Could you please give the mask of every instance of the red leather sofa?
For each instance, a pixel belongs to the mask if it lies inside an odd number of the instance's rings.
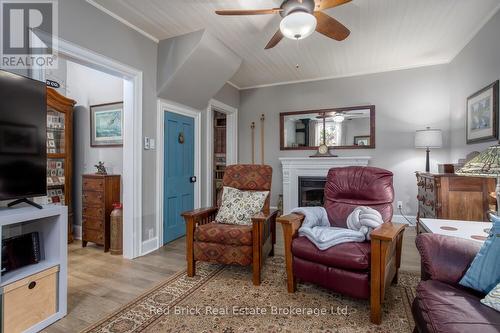
[[[414,332],[425,333],[432,332],[455,333],[468,333],[472,332],[489,333],[500,333],[500,313],[495,310],[480,303],[480,301],[485,295],[470,289],[463,287],[458,284],[480,248],[480,244],[475,242],[459,238],[427,233],[418,235],[416,239],[416,245],[420,253],[422,266],[421,271],[422,279],[417,288],[416,297],[412,306],[412,311],[416,326]]]

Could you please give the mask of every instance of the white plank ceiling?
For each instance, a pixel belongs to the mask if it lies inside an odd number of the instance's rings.
[[[230,82],[242,88],[287,82],[371,73],[450,62],[499,8],[500,0],[354,0],[349,3],[326,12],[346,25],[351,31],[351,35],[344,42],[337,42],[317,33],[299,43],[285,39],[272,50],[264,50],[265,45],[279,27],[280,15],[225,17],[214,14],[214,9],[246,9],[269,8],[279,6],[281,2],[272,0],[94,0],[94,2],[160,40],[202,29],[206,29],[244,59],[242,65]]]

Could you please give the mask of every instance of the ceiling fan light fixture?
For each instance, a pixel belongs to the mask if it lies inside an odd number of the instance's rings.
[[[317,23],[315,16],[309,13],[302,11],[296,11],[291,13],[282,19],[280,25],[280,30],[283,35],[288,38],[294,40],[307,38],[309,36],[315,31]]]
[[[340,114],[337,114],[339,115],[335,115],[333,118],[333,121],[337,123],[341,123],[345,120],[345,116]]]

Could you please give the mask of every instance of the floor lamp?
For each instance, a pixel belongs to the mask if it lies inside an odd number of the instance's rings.
[[[428,127],[424,130],[417,130],[415,134],[415,148],[426,149],[426,172],[430,172],[430,162],[429,157],[430,149],[442,148],[442,131],[438,129],[432,129]]]

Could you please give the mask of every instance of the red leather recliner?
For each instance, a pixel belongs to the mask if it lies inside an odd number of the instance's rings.
[[[305,237],[298,237],[298,230],[303,220],[303,216],[295,214],[279,217],[278,222],[282,223],[285,241],[285,252],[287,264],[288,292],[295,292],[297,280],[314,283],[342,294],[356,298],[371,299],[371,321],[379,324],[381,320],[381,307],[386,285],[397,278],[397,272],[400,265],[401,243],[405,226],[392,223],[394,191],[393,186],[393,174],[387,170],[371,167],[330,168],[325,187],[325,206],[331,226],[347,228],[346,221],[349,214],[358,206],[369,206],[379,211],[385,223],[371,233],[371,241],[360,243],[343,243],[323,251],[319,249]]]

